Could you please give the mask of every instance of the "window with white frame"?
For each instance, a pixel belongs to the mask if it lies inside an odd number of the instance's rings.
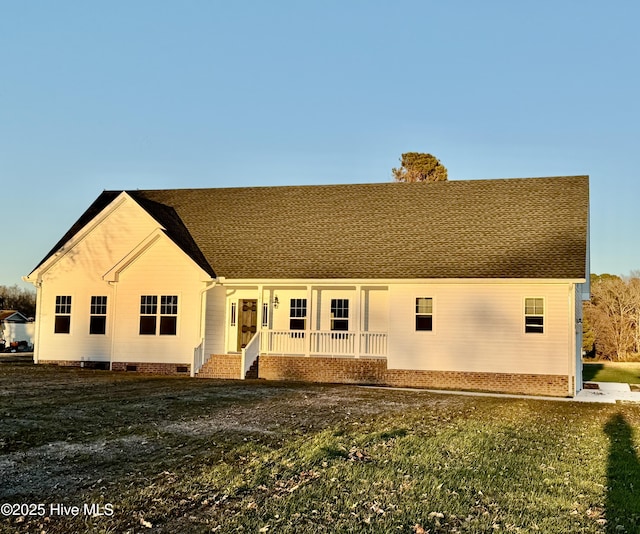
[[[349,299],[331,299],[331,331],[349,331]]]
[[[71,307],[72,297],[71,296],[56,296],[55,311],[54,333],[59,334],[69,334],[70,332]]]
[[[262,309],[262,327],[264,328],[268,328],[269,322],[268,308],[268,304],[267,302],[263,302]]]
[[[306,330],[307,305],[307,298],[290,299],[290,330]]]
[[[544,333],[544,299],[539,297],[534,298],[525,298],[525,333]]]
[[[107,296],[91,296],[90,313],[90,320],[89,333],[92,335],[104,335],[106,331],[107,300]]]
[[[174,295],[168,295],[160,296],[160,306],[158,306],[158,296],[154,295],[142,295],[140,303],[140,322],[139,335],[177,335],[178,296]]]
[[[159,335],[176,335],[177,331],[178,300],[178,296],[174,295],[167,295],[165,296],[161,296],[160,315],[160,324]]]
[[[429,297],[416,297],[415,316],[415,331],[433,331],[433,298]]]

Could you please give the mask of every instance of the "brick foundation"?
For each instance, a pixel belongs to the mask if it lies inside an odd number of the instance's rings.
[[[174,363],[140,362],[112,362],[112,371],[125,371],[149,374],[164,375],[190,375],[191,364]]]
[[[297,357],[261,355],[259,359],[259,377],[269,380],[290,380],[316,382],[361,384],[383,384],[386,367],[386,360],[382,359],[313,357]]]
[[[202,367],[196,375],[201,378],[240,379],[241,355],[239,354],[215,354],[210,356],[210,358]],[[262,362],[262,356],[259,361]]]
[[[493,392],[503,393],[537,395],[563,397],[568,396],[568,377],[559,375],[514,374],[502,373],[460,372],[412,370],[387,370],[385,374],[385,384],[400,387],[414,387],[430,389],[442,389]]]
[[[259,377],[268,380],[290,380],[332,383],[369,384],[432,389],[443,389],[554,396],[564,397],[568,395],[568,377],[559,375],[514,374],[506,373],[463,372],[387,369],[387,360],[362,358],[294,357],[261,355],[259,362]],[[236,368],[239,373],[239,362]]]

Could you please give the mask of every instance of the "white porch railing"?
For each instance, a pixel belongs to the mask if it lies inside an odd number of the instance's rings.
[[[256,332],[249,342],[241,352],[241,374],[240,379],[245,379],[247,372],[258,357],[260,353],[260,346],[261,332]]]
[[[268,354],[299,355],[325,355],[352,356],[359,355],[371,357],[383,357],[387,355],[387,333],[381,332],[359,332],[361,333],[342,331],[290,331],[262,330],[261,352]]]
[[[194,376],[201,369],[205,362],[204,353],[204,340],[202,340],[200,344],[196,347],[194,349],[193,369],[192,370],[191,376]]]
[[[356,351],[356,334],[352,332],[340,331],[311,331],[311,348],[310,352],[313,354],[340,355],[355,355]]]
[[[360,354],[366,356],[387,356],[387,333],[373,332],[360,332]]]
[[[290,354],[304,354],[306,352],[305,331],[286,331],[262,330],[262,343],[261,351],[265,353]]]

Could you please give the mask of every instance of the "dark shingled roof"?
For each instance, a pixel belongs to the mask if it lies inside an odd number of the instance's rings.
[[[167,229],[168,236],[209,273],[230,278],[272,279],[391,278],[585,278],[586,268],[588,212],[588,176],[568,177],[454,181],[425,184],[383,183],[371,184],[127,191],[146,211]],[[104,192],[74,227],[91,217],[88,213],[113,198],[116,192]]]

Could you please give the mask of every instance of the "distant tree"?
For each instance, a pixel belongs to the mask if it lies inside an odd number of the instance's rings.
[[[628,282],[628,285],[632,307],[631,320],[634,333],[634,351],[636,355],[640,355],[640,270],[636,270],[631,272]]]
[[[582,348],[586,357],[596,357],[596,342],[595,333],[591,324],[591,319],[593,315],[592,311],[587,309],[592,306],[591,302],[583,302],[583,320],[582,325],[583,329],[582,340]]]
[[[27,317],[35,317],[36,303],[36,298],[35,291],[21,288],[16,285],[12,286],[0,286],[0,302],[2,305],[2,309],[9,310],[15,310],[20,312]]]
[[[602,358],[617,361],[625,361],[633,358],[637,348],[635,341],[637,329],[635,322],[636,318],[638,302],[634,299],[633,292],[636,283],[632,280],[624,280],[620,277],[611,275],[603,275],[592,278],[591,295],[591,301],[584,305],[584,321],[592,329],[594,337],[596,354]]]
[[[409,152],[401,155],[401,167],[392,169],[392,174],[396,182],[426,182],[447,181],[447,169],[441,164],[439,160],[432,155],[425,153]]]

